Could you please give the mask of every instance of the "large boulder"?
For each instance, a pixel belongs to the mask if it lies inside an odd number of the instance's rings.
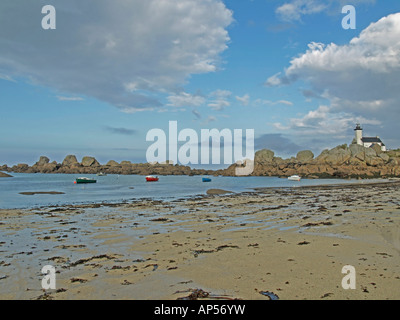
[[[314,159],[314,153],[309,150],[304,150],[306,151],[302,151],[298,152],[296,158],[299,162],[303,163],[308,162]]]
[[[41,167],[49,163],[50,161],[50,159],[49,158],[45,156],[41,156],[38,162],[35,163],[35,166],[37,166]]]
[[[273,161],[274,157],[274,152],[270,150],[266,149],[262,149],[264,150],[257,151],[255,154],[255,163],[261,165],[266,163],[270,163]]]
[[[382,153],[383,151],[382,152],[382,147],[378,144],[374,144],[371,146],[371,150],[372,148],[376,153],[378,155]]]
[[[75,155],[69,155],[63,160],[62,165],[62,166],[66,167],[79,166],[79,164]]]
[[[368,166],[377,166],[383,163],[383,159],[379,158],[374,148],[366,148],[365,151],[365,161]]]
[[[378,157],[380,158],[385,162],[389,162],[390,158],[388,154],[387,156],[387,154],[383,152],[379,154]]]
[[[58,165],[55,161],[51,163],[47,163],[40,167],[40,172],[43,173],[52,173],[56,172],[59,167],[59,163]]]
[[[334,165],[338,165],[342,164],[347,161],[351,158],[351,152],[349,148],[345,145],[341,145],[343,146],[338,146],[331,150],[325,150],[322,152],[320,156],[318,156],[316,160],[320,163],[325,163]]]
[[[118,162],[114,161],[115,160],[111,160],[107,162],[106,166],[112,167],[116,167],[119,166]]]
[[[364,153],[366,148],[363,146],[356,144],[351,144],[349,147],[350,152],[352,157],[357,157],[355,156],[363,154],[362,155],[363,159],[364,157]]]
[[[365,148],[365,155],[366,159],[368,158],[372,158],[377,157],[377,155],[376,151],[372,148]]]
[[[100,166],[99,162],[93,157],[86,156],[82,158],[81,165],[84,167],[93,167]]]

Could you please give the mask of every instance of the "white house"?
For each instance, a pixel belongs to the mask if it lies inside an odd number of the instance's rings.
[[[363,146],[367,148],[371,147],[375,145],[379,145],[380,146],[382,151],[387,151],[386,146],[378,136],[376,137],[363,137],[363,130],[360,125],[358,123],[355,129],[355,136],[356,144]]]

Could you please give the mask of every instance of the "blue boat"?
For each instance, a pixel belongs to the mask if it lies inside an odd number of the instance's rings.
[[[202,178],[202,181],[205,182],[211,182],[211,179],[209,178]]]

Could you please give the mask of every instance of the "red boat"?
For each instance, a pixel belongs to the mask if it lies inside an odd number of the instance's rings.
[[[160,179],[158,177],[152,176],[146,176],[146,181],[149,182],[157,181]]]

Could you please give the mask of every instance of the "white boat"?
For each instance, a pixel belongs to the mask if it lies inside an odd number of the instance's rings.
[[[300,181],[301,179],[301,177],[297,175],[293,175],[289,177],[288,176],[288,180],[293,181]]]

